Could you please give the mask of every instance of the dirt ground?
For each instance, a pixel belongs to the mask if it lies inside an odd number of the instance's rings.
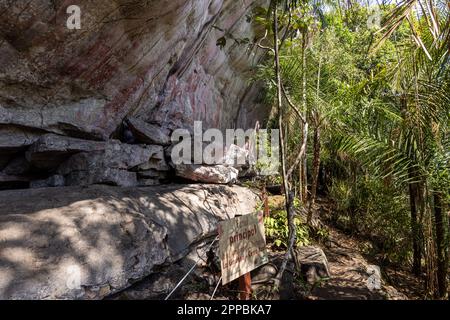
[[[345,234],[334,227],[326,224],[322,220],[318,219],[323,227],[328,228],[328,238],[322,243],[312,243],[312,245],[321,247],[327,257],[330,277],[312,286],[300,281],[293,264],[289,264],[278,292],[273,292],[271,282],[253,285],[253,299],[280,299],[315,300],[398,300],[421,299],[421,282],[410,273],[399,268],[380,266],[381,280],[379,287],[371,290],[369,281],[370,275],[369,271],[376,263],[371,261],[371,257],[364,256],[362,249],[363,240]],[[215,291],[220,275],[220,267],[205,265],[196,269],[194,273],[183,284],[173,298],[177,299],[202,300],[234,300],[238,299],[239,289],[236,280],[225,286],[219,285]],[[152,299],[157,298],[148,296],[149,288],[154,287],[154,281],[150,279],[124,291],[120,296],[127,299]],[[274,250],[268,242],[271,265],[278,267],[285,252]],[[276,196],[269,199],[271,209],[283,207],[282,197]],[[186,271],[182,267],[176,277],[172,271],[168,276],[175,284]],[[269,275],[267,279],[271,279],[276,273],[276,269],[274,274]],[[327,205],[322,203],[318,206]]]
[[[347,299],[354,300],[379,300],[390,299],[388,300],[409,299],[406,295],[387,283],[384,279],[381,282],[381,290],[370,290],[368,284],[369,276],[367,272],[369,264],[359,251],[356,241],[334,229],[330,229],[330,235],[326,245],[322,247],[328,259],[331,276],[330,279],[313,289],[307,299],[320,299],[343,300]]]

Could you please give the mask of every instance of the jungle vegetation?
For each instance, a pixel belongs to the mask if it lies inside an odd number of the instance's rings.
[[[322,0],[272,0],[269,7],[257,9],[256,19],[264,31],[257,44],[266,54],[267,58],[259,67],[256,80],[264,84],[266,102],[274,107],[268,127],[280,128],[281,162],[280,182],[283,186],[289,230],[286,254],[296,245],[299,225],[294,220],[294,201],[298,202],[307,212],[306,226],[310,225],[315,213],[315,205],[319,193],[334,203],[333,222],[341,228],[370,239],[372,246],[368,249],[382,264],[399,265],[408,268],[423,284],[424,296],[430,298],[448,298],[450,173],[449,163],[450,155],[449,122],[450,100],[450,3],[445,0],[408,0],[398,3],[392,1]]]

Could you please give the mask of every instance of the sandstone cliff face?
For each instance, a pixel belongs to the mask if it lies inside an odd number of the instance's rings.
[[[159,125],[168,132],[175,128],[192,126],[194,120],[202,120],[205,127],[232,128],[236,126],[253,127],[258,115],[265,116],[256,102],[258,89],[249,84],[248,74],[260,57],[260,53],[246,42],[254,40],[255,32],[251,17],[253,8],[262,2],[258,0],[148,0],[130,1],[120,0],[76,1],[54,0],[14,1],[0,0],[0,131],[0,153],[25,147],[44,132],[48,132],[90,139],[108,140],[120,126],[125,117],[130,115]],[[66,27],[67,7],[75,3],[81,7],[81,30],[70,30]],[[217,43],[223,36],[227,40],[222,49]]]
[[[90,184],[102,183],[126,186],[155,184],[166,178],[168,169],[164,159],[162,147],[169,148],[171,131],[177,128],[192,129],[194,121],[203,121],[203,128],[254,128],[256,122],[265,116],[265,108],[257,103],[259,88],[250,81],[251,73],[263,53],[252,45],[258,36],[252,17],[257,6],[265,4],[265,0],[149,0],[127,1],[122,0],[74,1],[49,0],[17,1],[0,0],[0,189]],[[158,157],[141,158],[141,169],[128,166],[116,167],[113,157],[123,158],[133,156],[128,150],[138,150],[121,144],[143,144],[143,148],[158,149]],[[69,30],[67,7],[75,3],[81,8],[81,30]],[[114,148],[93,147],[92,140],[102,140]],[[83,167],[79,165],[82,157],[90,160]],[[108,156],[103,150],[114,150],[114,155]],[[75,169],[68,168],[69,163],[75,165]],[[147,171],[136,176],[136,171]],[[143,165],[149,161],[156,165]],[[65,175],[60,173],[63,164]]]
[[[203,121],[203,128],[252,128],[265,114],[264,107],[258,104],[258,87],[250,83],[250,73],[263,54],[251,45],[257,35],[251,16],[254,8],[266,0],[31,0],[0,0],[0,191],[0,250],[0,299],[101,298],[118,291],[197,250],[198,244],[215,236],[218,221],[254,211],[257,199],[254,193],[244,188],[213,185],[176,185],[147,187],[173,181],[174,169],[167,154],[171,147],[170,132],[177,128],[191,129],[195,120]],[[229,183],[222,176],[237,169],[223,167],[220,172],[215,168],[200,168],[208,183]],[[68,5],[77,4],[81,9],[81,30],[69,30],[66,26]],[[68,285],[67,280],[74,270],[80,273],[79,286]],[[35,190],[3,190],[31,188]],[[187,177],[200,175],[194,172]]]

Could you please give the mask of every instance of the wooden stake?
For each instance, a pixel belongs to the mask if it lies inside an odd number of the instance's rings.
[[[268,195],[265,189],[264,190],[264,217],[269,217],[270,213],[269,212]]]
[[[251,296],[251,274],[249,273],[247,273],[239,277],[239,284],[240,300],[250,300]]]

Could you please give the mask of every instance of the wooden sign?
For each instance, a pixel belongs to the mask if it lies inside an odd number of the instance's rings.
[[[221,263],[222,277],[222,284],[224,285],[232,281],[262,265],[268,263],[263,217],[263,212],[245,215],[228,220],[219,223],[219,251]]]

